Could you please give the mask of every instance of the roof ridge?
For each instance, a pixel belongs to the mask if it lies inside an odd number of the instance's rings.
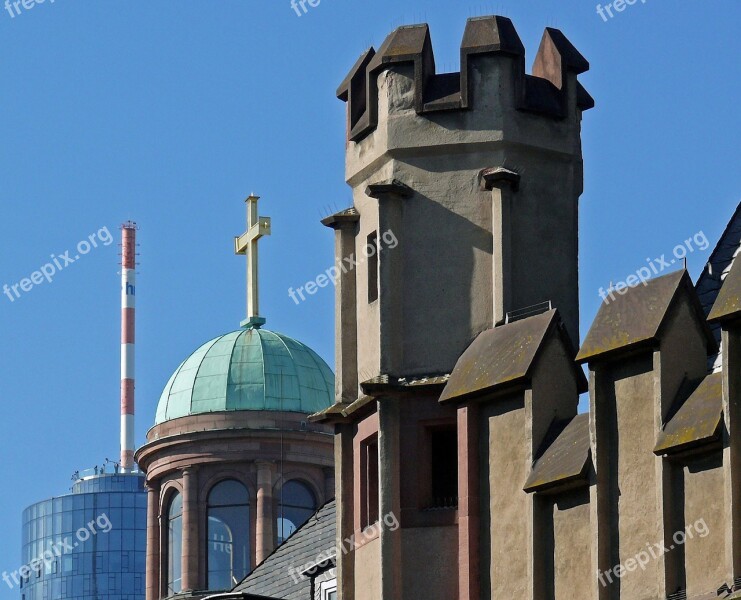
[[[229,357],[229,367],[227,370],[226,395],[225,402],[225,408],[228,406],[230,381],[232,381],[232,369],[230,368],[233,363],[234,355],[237,345],[240,339],[250,330],[248,329],[243,329],[235,338]]]
[[[267,392],[267,379],[265,369],[266,363],[262,337],[261,332],[274,333],[269,330],[263,330],[260,328],[256,329],[248,330],[256,333],[260,343],[259,344],[261,359],[263,382],[263,409],[267,409],[266,390]],[[281,400],[281,409],[283,408],[282,403],[282,397]]]
[[[295,358],[288,345],[283,338],[283,335],[273,331],[268,331],[278,338],[288,353],[291,359],[291,364],[293,367],[293,375],[296,379],[299,395],[299,407],[300,409],[301,397],[301,392],[300,379],[295,364]],[[282,388],[282,382],[283,372],[281,367],[281,379],[280,402],[281,411],[284,411],[284,396]],[[263,359],[263,366],[265,365],[265,361]],[[267,390],[267,383],[264,388]],[[265,394],[266,398],[267,394]]]

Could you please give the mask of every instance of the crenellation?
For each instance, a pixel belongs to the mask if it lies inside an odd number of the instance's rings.
[[[536,90],[549,96],[549,100],[559,105],[558,114],[565,119],[569,114],[574,114],[576,109],[583,111],[594,107],[594,101],[577,79],[578,75],[589,70],[589,63],[578,51],[560,30],[548,27],[545,31],[533,66],[533,75],[527,80],[532,90],[527,96],[526,101],[531,102],[535,100]],[[550,82],[552,88],[542,85],[535,85],[538,79]],[[554,94],[554,88],[560,92]]]
[[[589,63],[559,30],[547,27],[535,60],[532,75],[527,75],[525,67],[525,49],[511,21],[501,15],[468,19],[460,51],[460,72],[437,74],[429,27],[425,24],[400,27],[389,35],[377,52],[372,48],[363,53],[338,89],[337,97],[348,103],[348,141],[360,142],[379,126],[379,121],[390,118],[399,107],[390,104],[388,114],[384,114],[379,95],[383,90],[378,78],[385,70],[396,70],[404,65],[409,67],[412,106],[416,115],[432,118],[437,114],[489,108],[482,95],[482,81],[496,81],[501,89],[501,100],[518,110],[554,119],[579,119],[580,113],[593,107],[594,101],[576,77],[589,69]],[[500,75],[487,74],[486,71],[501,71]]]

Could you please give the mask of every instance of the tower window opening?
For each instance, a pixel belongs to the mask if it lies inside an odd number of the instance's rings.
[[[456,427],[454,425],[441,428],[435,428],[430,431],[430,451],[429,458],[431,466],[431,501],[430,508],[455,508],[458,504],[458,461],[457,454],[458,448]]]
[[[377,435],[370,439],[365,441],[361,445],[361,503],[361,527],[364,529],[376,523],[379,519],[379,453],[378,440]]]
[[[365,253],[368,258],[368,302],[371,303],[377,300],[379,296],[379,287],[378,283],[379,271],[379,256],[378,233],[374,231],[367,238],[367,244],[365,249]]]

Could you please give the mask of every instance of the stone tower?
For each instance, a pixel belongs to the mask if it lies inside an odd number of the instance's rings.
[[[588,64],[560,32],[547,28],[531,76],[525,74],[522,45],[507,18],[470,19],[462,46],[462,74],[436,75],[427,26],[397,29],[378,51],[363,55],[339,90],[348,105],[347,178],[354,190],[354,207],[324,220],[336,230],[336,256],[344,265],[351,254],[358,267],[337,269],[338,393],[335,405],[310,418],[335,427],[338,538],[353,541],[352,549],[336,553],[339,600],[485,600],[507,598],[534,600],[616,600],[741,598],[741,353],[741,266],[736,218],[730,223],[703,276],[700,297],[685,269],[661,275],[604,302],[577,353],[577,206],[582,184],[579,117],[594,103],[575,78]],[[577,415],[579,396],[589,391],[590,413]],[[720,333],[721,353],[708,322]]]
[[[515,530],[479,535],[501,504],[512,523],[526,523],[537,508],[523,486],[552,422],[572,420],[587,382],[573,360],[578,336],[578,201],[582,191],[581,114],[595,104],[576,79],[589,65],[559,30],[546,29],[531,75],[526,74],[524,47],[511,22],[503,16],[469,19],[461,48],[461,73],[437,74],[427,25],[403,27],[390,34],[379,50],[364,52],[338,90],[339,98],[347,102],[346,180],[353,189],[354,206],[322,221],[336,231],[337,289],[336,404],[311,419],[336,425],[337,532],[342,539],[364,540],[351,552],[337,557],[339,597],[347,600],[439,598],[481,600],[480,590],[496,590],[503,597],[524,597],[535,539],[524,531],[515,532],[517,564],[511,577],[500,577],[499,545]],[[381,528],[376,539],[365,534],[392,515],[399,515],[400,529]],[[501,407],[477,407],[482,393],[508,399]],[[487,498],[479,477],[488,469],[498,485]],[[517,463],[517,471],[497,471],[499,466]],[[490,448],[497,452],[490,470]],[[477,380],[470,384],[464,370]]]
[[[559,30],[546,29],[531,75],[525,73],[525,49],[509,18],[485,17],[468,20],[461,48],[461,73],[437,74],[428,25],[401,27],[389,36],[377,52],[371,49],[362,55],[338,90],[338,97],[347,102],[348,134],[346,153],[346,180],[353,189],[354,208],[324,220],[337,231],[337,260],[353,253],[361,259],[355,271],[342,274],[338,288],[338,311],[342,320],[337,343],[338,393],[354,400],[361,380],[378,374],[415,375],[449,373],[458,357],[479,332],[506,321],[508,313],[550,301],[560,312],[573,343],[578,343],[578,202],[584,184],[580,135],[582,111],[593,107],[593,100],[576,79],[590,65]],[[357,339],[363,340],[363,352],[357,352]]]

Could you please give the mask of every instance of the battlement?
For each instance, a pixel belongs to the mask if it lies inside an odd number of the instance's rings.
[[[498,15],[468,19],[461,47],[461,70],[457,73],[437,74],[429,27],[425,24],[400,27],[390,34],[377,52],[372,47],[362,54],[338,89],[337,97],[348,103],[348,138],[357,143],[378,127],[379,113],[378,77],[383,71],[402,65],[413,66],[413,102],[416,115],[428,115],[449,111],[467,111],[475,108],[477,93],[473,69],[482,56],[505,57],[515,63],[510,72],[512,97],[515,109],[558,120],[569,118],[573,112],[588,110],[594,106],[594,100],[577,80],[577,76],[589,69],[589,63],[558,29],[546,28],[530,76],[525,69],[525,48],[510,19]],[[481,64],[480,69],[492,68]]]

